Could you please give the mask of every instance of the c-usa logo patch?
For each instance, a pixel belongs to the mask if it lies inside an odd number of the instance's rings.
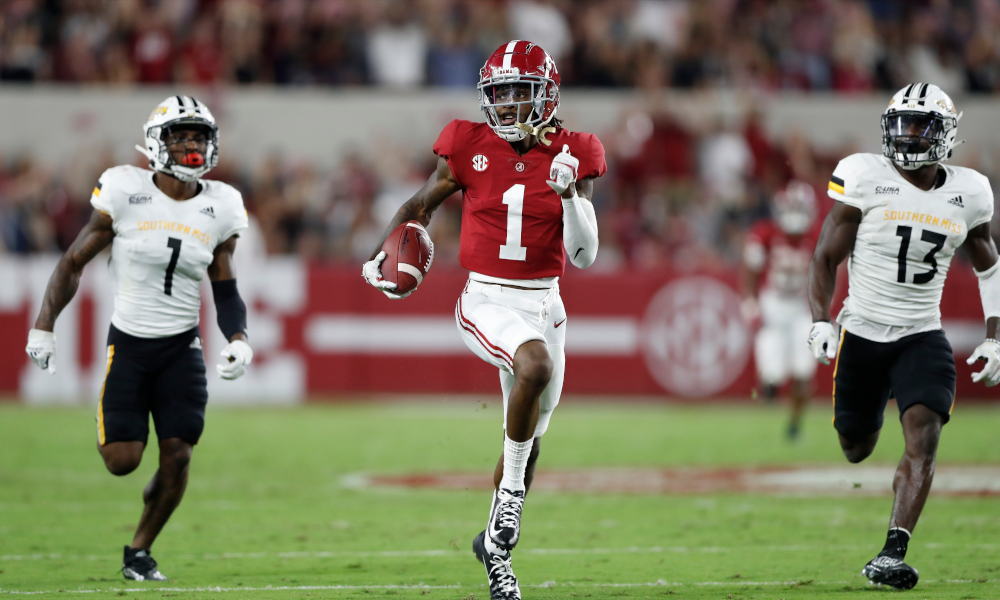
[[[476,154],[472,159],[472,165],[474,169],[478,172],[483,172],[488,168],[489,164],[489,160],[485,155],[481,154]]]

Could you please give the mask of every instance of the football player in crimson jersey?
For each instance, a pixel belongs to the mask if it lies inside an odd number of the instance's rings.
[[[503,454],[494,472],[495,491],[486,530],[474,539],[473,550],[488,572],[492,598],[521,598],[509,554],[518,540],[521,511],[539,453],[539,441],[559,400],[563,381],[565,332],[569,326],[557,283],[567,259],[580,269],[592,265],[598,249],[597,223],[592,203],[593,180],[606,172],[603,146],[594,135],[567,131],[555,117],[559,104],[559,74],[551,57],[539,45],[516,39],[498,48],[481,70],[478,88],[487,123],[454,120],[445,127],[432,149],[439,157],[436,170],[422,189],[402,206],[382,237],[410,219],[427,225],[435,209],[454,192],[463,191],[460,260],[471,276],[456,306],[456,321],[465,342],[477,356],[498,367],[505,411]],[[391,298],[404,297],[393,293],[394,284],[383,279],[378,266],[386,255],[377,249],[362,270],[366,280]]]
[[[812,353],[800,341],[809,334],[811,318],[806,291],[807,273],[819,232],[819,223],[815,220],[816,202],[814,189],[804,182],[792,181],[773,198],[774,218],[760,221],[750,229],[744,251],[744,278],[746,298],[742,306],[745,319],[752,322],[761,321],[755,342],[755,360],[760,381],[764,387],[766,399],[772,400],[778,387],[791,378],[791,415],[787,436],[793,441],[798,438],[802,414],[816,366]]]

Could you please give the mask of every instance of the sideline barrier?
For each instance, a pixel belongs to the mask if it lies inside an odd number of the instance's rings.
[[[468,276],[465,270],[438,265],[417,292],[403,301],[392,301],[362,282],[359,266],[318,266],[292,258],[259,258],[238,267],[240,291],[248,306],[251,341],[255,350],[254,364],[246,376],[232,383],[214,377],[214,362],[225,343],[217,329],[208,281],[203,284],[202,327],[212,403],[243,404],[251,403],[290,404],[313,398],[375,394],[498,394],[497,370],[474,357],[464,344],[454,323],[454,306]],[[592,273],[571,269],[559,284],[567,310],[567,372],[564,393],[609,396],[749,399],[755,384],[751,331],[739,317],[738,273],[734,270],[717,273],[634,272]],[[22,349],[57,257],[0,258],[0,365],[0,392],[33,404],[95,403],[105,371],[105,337],[113,306],[107,269],[98,260],[85,271],[79,293],[57,322],[57,374],[52,377],[31,365]],[[956,352],[959,377],[957,400],[998,397],[996,391],[972,383],[965,359],[985,334],[976,279],[969,266],[954,261],[942,304],[946,332]],[[819,396],[830,393],[832,367],[819,367],[814,388]]]

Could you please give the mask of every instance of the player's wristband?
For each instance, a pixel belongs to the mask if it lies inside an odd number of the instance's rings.
[[[991,317],[1000,317],[1000,260],[991,267],[981,272],[976,272],[979,282],[979,286],[984,314],[984,318],[988,319]]]
[[[240,333],[246,335],[247,325],[247,313],[245,304],[239,294],[235,279],[212,282],[213,295],[217,313],[217,322],[227,341],[231,340],[235,334]]]

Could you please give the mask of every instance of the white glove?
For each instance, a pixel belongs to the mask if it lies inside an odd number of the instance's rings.
[[[398,285],[384,279],[381,272],[381,263],[385,260],[386,256],[385,251],[380,251],[373,260],[368,261],[364,263],[362,273],[363,277],[368,284],[382,291],[385,295],[391,299],[396,300],[407,297],[413,291],[402,294],[397,294],[391,291]]]
[[[837,337],[834,328],[830,322],[822,321],[818,321],[813,323],[807,342],[810,349],[813,353],[815,359],[825,365],[827,365],[836,357],[837,349]]]
[[[987,387],[992,387],[1000,383],[1000,344],[996,340],[988,339],[977,347],[971,356],[967,359],[967,365],[972,365],[978,360],[982,359],[986,361],[985,366],[982,371],[972,374],[972,381],[977,382],[984,381]]]
[[[564,144],[562,151],[554,157],[550,167],[550,180],[545,182],[558,194],[562,195],[571,184],[576,182],[577,178],[579,164],[579,160],[571,155],[569,150],[569,146]]]
[[[56,350],[56,335],[52,332],[32,328],[29,332],[28,343],[25,350],[33,362],[40,368],[52,374],[56,372],[55,354]]]
[[[225,360],[217,365],[217,370],[219,374],[223,379],[232,380],[239,378],[246,372],[247,368],[252,362],[253,352],[249,344],[241,340],[236,340],[229,343],[220,354]]]

